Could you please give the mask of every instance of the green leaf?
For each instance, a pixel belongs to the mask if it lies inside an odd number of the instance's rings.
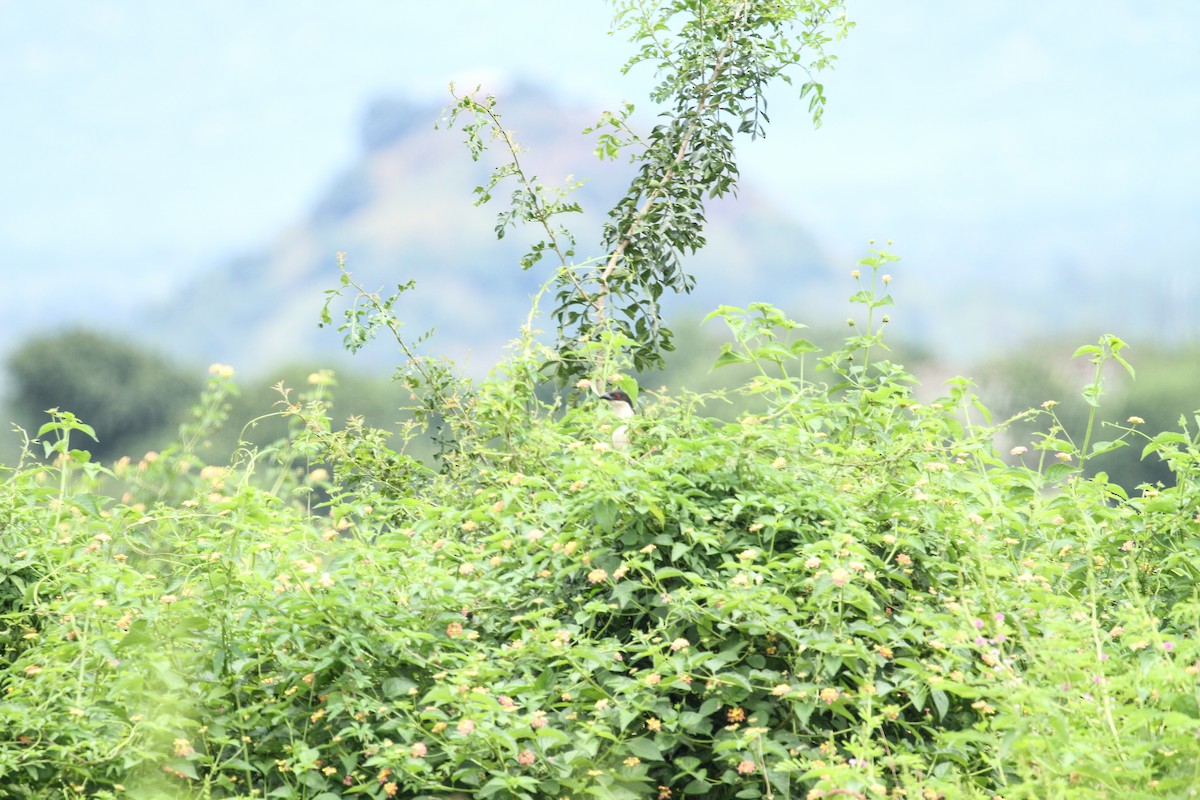
[[[619,511],[617,504],[613,501],[609,499],[604,499],[595,503],[592,510],[593,516],[597,525],[603,529],[610,529],[614,527]]]
[[[480,798],[485,798],[490,797],[501,791],[507,791],[508,787],[508,782],[505,776],[497,776],[492,778],[485,783],[476,791],[476,796]]]
[[[980,398],[976,396],[972,396],[971,400],[972,404],[982,415],[986,423],[991,424],[992,420],[992,415],[990,410],[985,405]]]
[[[751,360],[743,355],[726,348],[720,354],[714,363],[711,369],[715,370],[722,367],[736,364],[747,363]]]
[[[949,700],[947,695],[944,691],[935,688],[931,690],[929,695],[933,702],[934,706],[937,711],[939,719],[943,719],[948,711],[949,707]]]
[[[1128,446],[1128,442],[1121,440],[1113,441],[1099,441],[1094,443],[1092,449],[1092,456],[1099,455],[1119,449]]]
[[[720,317],[726,320],[733,315],[743,315],[746,313],[743,309],[731,306],[721,305],[715,310],[706,315],[702,320],[700,324],[704,324],[715,318]]]
[[[1136,379],[1136,374],[1134,369],[1130,363],[1124,358],[1114,353],[1113,358],[1124,367],[1126,371],[1132,379]]]
[[[718,710],[722,704],[722,700],[719,698],[713,697],[706,700],[701,706],[697,713],[702,717],[706,717],[710,716]]]
[[[411,680],[404,678],[393,677],[386,679],[383,683],[383,692],[385,697],[392,698],[396,698],[408,696],[411,689],[415,689],[418,685]]]
[[[1143,459],[1148,455],[1166,448],[1170,445],[1175,444],[1185,445],[1189,443],[1189,439],[1184,434],[1177,432],[1164,432],[1155,436],[1143,449],[1141,456]]]
[[[625,742],[625,748],[633,755],[645,761],[662,761],[662,752],[658,745],[648,737],[639,737]]]
[[[1044,471],[1044,476],[1047,481],[1057,481],[1067,477],[1076,473],[1078,469],[1070,464],[1062,463],[1054,463],[1047,466]]]

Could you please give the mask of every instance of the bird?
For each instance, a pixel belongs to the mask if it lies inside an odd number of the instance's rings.
[[[621,419],[631,419],[635,414],[633,402],[627,393],[621,390],[616,390],[599,395],[599,399],[608,401],[617,417]],[[611,437],[614,448],[623,449],[629,445],[628,426],[623,424],[614,430]]]

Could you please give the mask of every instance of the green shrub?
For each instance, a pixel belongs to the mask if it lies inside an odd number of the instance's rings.
[[[247,797],[429,796],[522,797],[922,797],[1176,796],[1195,784],[1198,756],[1196,615],[1197,447],[1194,435],[1163,435],[1150,445],[1176,469],[1177,487],[1132,498],[1100,476],[1084,478],[1085,454],[1048,438],[1009,465],[991,446],[996,430],[964,380],[933,404],[913,401],[911,376],[879,357],[879,323],[817,361],[790,321],[768,306],[721,310],[739,343],[721,357],[763,370],[735,391],[767,397],[770,412],[723,423],[705,417],[706,395],[641,396],[626,450],[613,446],[608,411],[587,400],[565,410],[539,400],[526,380],[545,353],[526,339],[501,377],[474,387],[469,404],[444,410],[457,442],[440,473],[385,445],[383,432],[331,426],[322,386],[292,403],[290,439],[225,466],[203,466],[186,447],[166,448],[156,461],[101,469],[59,437],[56,464],[12,471],[0,497],[6,547],[0,774],[14,796]],[[231,390],[227,373],[214,375],[203,409]],[[77,435],[75,419],[59,417],[42,436]],[[124,482],[122,500],[94,493],[100,479]],[[315,517],[309,498],[319,488],[331,498]],[[884,253],[867,261],[874,274],[892,259]],[[818,368],[828,383],[798,377]]]

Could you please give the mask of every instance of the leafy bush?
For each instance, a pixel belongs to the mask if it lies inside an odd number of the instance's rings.
[[[78,422],[63,416],[42,431],[61,459],[10,473],[3,490],[5,639],[0,770],[13,796],[268,796],[685,797],[926,796],[931,797],[1176,796],[1196,782],[1196,624],[1197,438],[1171,433],[1150,443],[1176,470],[1177,487],[1131,498],[1101,477],[1082,477],[1088,455],[1052,438],[1029,442],[1024,465],[1009,466],[990,445],[996,430],[962,379],[938,403],[915,403],[911,376],[878,356],[879,323],[817,361],[793,323],[766,305],[719,311],[738,341],[720,359],[760,367],[763,374],[735,391],[768,397],[771,412],[723,424],[705,417],[706,396],[641,396],[628,449],[614,448],[607,412],[589,401],[567,409],[537,400],[526,380],[545,353],[527,338],[500,377],[477,386],[469,410],[451,413],[459,445],[440,474],[383,445],[382,431],[331,428],[322,387],[292,403],[290,439],[225,466],[204,466],[182,445],[142,462],[99,468],[69,444]],[[200,408],[217,406],[231,379],[218,370]],[[119,499],[92,492],[100,477],[125,483]],[[318,487],[332,498],[316,517],[307,500]],[[866,262],[874,275],[892,259],[880,253]],[[876,308],[888,301],[867,288],[859,297]],[[830,385],[799,376],[818,369]]]

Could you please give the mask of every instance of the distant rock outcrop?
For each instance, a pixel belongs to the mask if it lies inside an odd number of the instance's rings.
[[[307,217],[255,253],[243,255],[207,272],[155,315],[156,336],[166,337],[175,351],[252,370],[298,358],[329,360],[341,352],[341,336],[316,326],[325,291],[337,285],[336,255],[344,251],[349,271],[368,288],[386,290],[413,278],[417,287],[397,308],[413,336],[436,327],[432,350],[466,362],[468,371],[487,371],[528,314],[530,298],[550,275],[550,268],[521,271],[518,262],[527,242],[518,230],[497,241],[493,229],[507,191],[497,191],[493,206],[473,207],[473,188],[485,179],[490,164],[471,162],[459,132],[434,129],[443,109],[398,98],[382,98],[369,106],[362,125],[362,157],[332,180]],[[736,198],[713,202],[708,210],[708,247],[688,262],[698,279],[694,295],[668,301],[673,314],[689,307],[702,313],[718,305],[764,300],[798,311],[806,294],[827,296],[832,271],[801,223],[745,184]],[[567,221],[579,238],[579,260],[597,255],[604,214],[625,190],[631,167],[595,159],[592,139],[579,133],[595,121],[599,112],[567,107],[541,89],[525,85],[500,98],[502,117],[525,148],[523,166],[547,185],[561,185],[571,174],[586,181],[576,196],[587,212]],[[382,343],[361,357],[381,366],[396,362],[395,350]]]

